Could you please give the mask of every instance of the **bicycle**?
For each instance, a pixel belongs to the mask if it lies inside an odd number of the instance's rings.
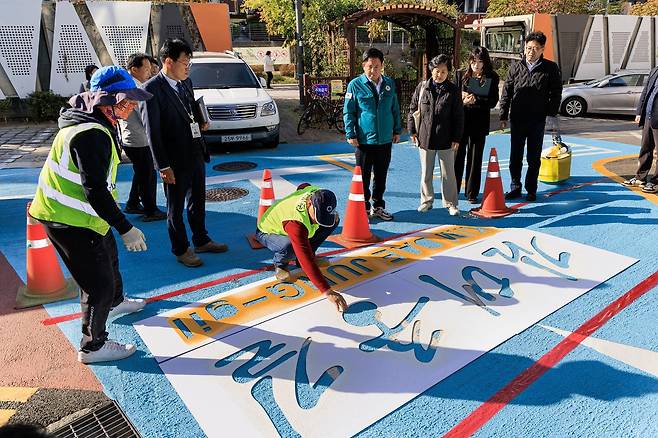
[[[335,126],[339,133],[344,134],[345,132],[343,112],[344,93],[339,93],[340,99],[332,102],[325,97],[318,94],[312,89],[311,96],[311,101],[300,117],[297,128],[298,135],[302,135],[309,126],[319,126],[323,121],[327,123],[329,128]]]

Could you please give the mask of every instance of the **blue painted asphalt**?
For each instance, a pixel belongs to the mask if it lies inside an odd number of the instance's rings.
[[[636,146],[579,138],[563,139],[574,146],[571,177],[566,186],[539,184],[538,202],[522,207],[518,213],[497,221],[449,216],[445,209],[437,208],[425,214],[418,213],[420,168],[416,148],[409,143],[395,144],[385,197],[388,210],[395,214],[395,222],[372,222],[372,231],[382,237],[442,224],[475,225],[528,228],[640,259],[635,265],[542,320],[542,324],[572,331],[657,269],[658,206],[608,179],[544,199],[542,194],[573,185],[602,179],[591,164],[602,159],[639,153]],[[581,345],[482,427],[476,436],[658,436],[658,424],[652,419],[658,407],[658,378]],[[240,187],[250,191],[246,197],[233,201],[207,204],[207,227],[212,238],[230,245],[228,254],[203,254],[204,266],[192,270],[174,262],[164,222],[132,222],[146,233],[149,250],[145,253],[129,253],[120,247],[120,262],[126,294],[146,298],[269,264],[268,251],[251,251],[244,236],[254,230],[259,190],[247,180],[210,187]],[[446,432],[563,338],[536,325],[514,337],[361,432],[360,436],[435,436]],[[138,354],[121,362],[91,366],[110,397],[116,399],[145,437],[204,436],[133,328],[133,322],[269,276],[260,274],[153,303],[138,315],[121,316],[108,327],[112,338],[137,344]],[[8,169],[0,172],[0,248],[19,275],[25,280],[25,206],[35,189],[39,169]],[[655,288],[612,319],[595,335],[604,339],[658,352],[658,340],[655,335],[658,324],[658,292]],[[208,167],[208,177],[227,173],[211,170],[214,164],[236,160],[256,162],[259,169],[327,164],[318,156],[351,153],[351,147],[344,143],[316,145],[282,145],[276,150],[257,150],[214,156]],[[331,171],[284,176],[292,184],[309,181],[337,192],[340,212],[345,210],[351,175],[346,170],[338,167]],[[504,188],[509,186],[508,158],[509,135],[490,135],[484,157],[492,146],[498,149]],[[79,303],[69,301],[45,306],[52,317],[79,312]],[[129,190],[132,173],[131,166],[121,166],[118,176],[118,188],[123,204]],[[74,346],[80,341],[79,320],[58,325]],[[164,206],[164,195],[159,187],[158,204]],[[327,241],[324,250],[339,248]],[[462,197],[461,209],[471,207]]]

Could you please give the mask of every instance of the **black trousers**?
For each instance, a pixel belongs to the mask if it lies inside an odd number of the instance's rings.
[[[524,147],[527,141],[526,159],[528,166],[525,181],[525,188],[527,193],[535,194],[537,190],[538,178],[541,162],[541,153],[543,142],[545,123],[545,117],[538,120],[522,120],[510,122],[511,138],[511,146],[509,166],[511,177],[511,190],[521,189],[521,175],[522,171]]]
[[[48,236],[74,279],[81,288],[82,331],[81,350],[90,351],[95,351],[101,348],[107,339],[106,323],[110,309],[123,301],[123,286],[120,272],[116,242],[111,230],[104,236],[85,228],[69,226],[60,226],[44,223],[44,227]]]
[[[481,173],[483,153],[486,139],[486,135],[482,134],[476,135],[465,133],[463,136],[456,154],[455,163],[455,172],[458,194],[461,189],[461,184],[464,173],[464,161],[466,161],[465,175],[466,187],[465,192],[467,199],[471,200],[477,198],[479,194],[481,182]]]
[[[385,208],[385,202],[383,198],[386,186],[386,180],[391,158],[392,143],[388,143],[381,145],[360,145],[355,150],[356,164],[360,166],[362,171],[363,186],[366,210],[370,210],[370,201],[372,198],[372,204],[375,208],[380,207]],[[371,176],[374,171],[372,193],[370,187]]]
[[[647,120],[644,125],[642,133],[641,147],[638,159],[639,161],[636,177],[641,180],[646,181],[647,178],[652,166],[654,150],[658,142],[658,129],[651,128],[649,120]],[[658,184],[658,166],[653,176],[650,180],[651,183]]]
[[[181,169],[174,169],[175,184],[164,184],[164,189],[167,199],[167,225],[173,254],[177,256],[184,254],[190,245],[187,235],[183,217],[184,210],[187,204],[187,218],[192,234],[192,241],[195,246],[202,246],[211,240],[205,227],[205,164],[201,155],[189,162],[187,168]]]
[[[124,147],[124,151],[132,163],[134,172],[132,183],[127,205],[131,207],[138,207],[141,201],[146,215],[151,215],[157,210],[156,201],[156,172],[154,167],[152,155],[149,147]]]
[[[267,88],[271,88],[271,83],[273,79],[273,73],[271,72],[265,72],[267,77],[266,80],[266,86]]]

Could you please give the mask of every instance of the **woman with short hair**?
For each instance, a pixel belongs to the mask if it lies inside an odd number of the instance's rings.
[[[443,206],[448,209],[450,216],[459,216],[458,199],[458,190],[455,179],[454,168],[455,153],[458,149],[462,134],[464,121],[462,100],[459,88],[448,79],[453,65],[450,56],[442,54],[433,58],[429,64],[431,78],[418,84],[411,100],[408,122],[408,128],[412,139],[419,149],[421,169],[421,198],[418,212],[426,212],[432,208],[434,199],[433,176],[437,155],[441,171],[441,192]],[[417,126],[414,114],[419,109],[420,116],[419,126]]]

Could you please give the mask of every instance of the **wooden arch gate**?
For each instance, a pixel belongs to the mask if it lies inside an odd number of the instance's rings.
[[[452,47],[453,65],[459,67],[460,37],[460,28],[456,20],[434,8],[422,5],[394,4],[357,12],[345,18],[344,30],[348,45],[348,54],[349,76],[352,77],[356,76],[355,65],[355,60],[361,58],[356,56],[355,48],[356,44],[356,28],[373,19],[380,19],[391,22],[408,31],[415,27],[421,27],[425,29],[426,35],[426,49],[423,61],[423,77],[425,73],[428,61],[433,57],[439,54],[440,49],[434,25],[437,20],[453,29],[453,42]]]

